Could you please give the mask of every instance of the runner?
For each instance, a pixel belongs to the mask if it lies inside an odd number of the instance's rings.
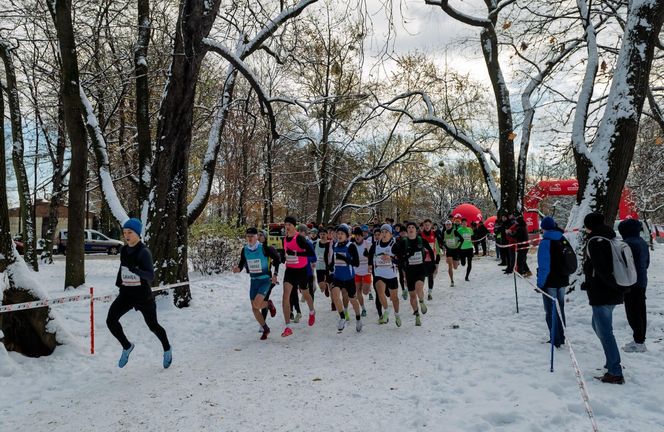
[[[258,230],[258,240],[263,246],[263,248],[272,248],[278,257],[278,252],[272,247],[267,245],[267,237],[268,239],[267,231],[263,230]],[[270,310],[268,307],[263,308],[261,311],[263,318],[266,319],[269,311],[271,317],[276,316],[276,308],[272,305],[273,306]],[[264,300],[269,303],[271,293],[275,285],[278,284],[278,281],[271,281],[270,288]],[[275,266],[275,262],[272,260],[270,260],[270,265]],[[279,256],[279,260],[277,264],[282,262]],[[262,334],[263,330],[261,325],[260,331]]]
[[[404,272],[403,267],[400,260],[398,264],[399,278],[399,282],[401,287],[402,293],[402,298],[407,301],[408,298],[408,292],[406,288],[404,276]],[[402,238],[403,230],[402,225],[397,223],[393,228],[394,232],[393,236],[397,242]]]
[[[333,278],[332,297],[336,305],[340,317],[337,328],[340,333],[344,329],[347,318],[347,314],[343,307],[342,298],[342,292],[345,291],[355,312],[356,320],[356,331],[361,333],[362,325],[360,307],[358,300],[356,298],[356,289],[354,277],[354,267],[359,266],[359,258],[357,248],[354,243],[349,241],[350,231],[345,224],[337,227],[336,232],[338,241],[333,245],[333,254],[331,259],[330,266],[334,264]]]
[[[448,267],[448,274],[450,278],[450,286],[454,288],[454,279],[453,272],[459,267],[460,253],[460,247],[464,240],[463,238],[453,226],[452,221],[448,220],[444,222],[443,243],[446,253],[446,260]]]
[[[120,267],[116,279],[116,285],[119,289],[119,294],[109,308],[106,323],[111,333],[124,347],[117,365],[122,369],[127,363],[135,345],[129,342],[119,321],[121,317],[132,309],[139,311],[143,316],[145,323],[161,342],[163,349],[163,367],[168,368],[172,362],[172,351],[165,329],[158,323],[156,305],[150,284],[154,279],[154,270],[152,258],[150,251],[141,240],[142,222],[132,217],[123,224],[123,235],[127,244],[120,249]]]
[[[361,316],[365,318],[367,314],[364,302],[364,295],[370,294],[371,292],[372,281],[371,274],[368,268],[368,260],[369,250],[371,246],[370,242],[365,239],[363,229],[357,226],[353,231],[353,237],[352,241],[355,245],[357,249],[359,258],[359,265],[354,268],[355,272],[356,298],[358,299],[361,309]],[[373,300],[372,296],[369,300]]]
[[[433,254],[429,244],[418,235],[417,230],[417,224],[414,222],[407,222],[407,235],[398,243],[398,247],[396,251],[404,269],[406,283],[410,298],[410,302],[416,319],[414,324],[419,327],[421,324],[420,309],[423,315],[427,313],[427,307],[424,301],[424,293],[423,288],[426,275],[426,268],[424,264],[424,260],[427,252]],[[418,306],[418,298],[419,300],[419,309]]]
[[[440,250],[435,231],[432,226],[432,221],[429,219],[425,219],[423,223],[423,228],[421,232],[421,235],[424,240],[429,243],[430,248],[433,250],[433,255],[429,254],[425,257],[425,265],[427,273],[428,285],[428,300],[432,300],[432,293],[434,285],[434,279],[437,273],[440,260]]]
[[[290,327],[290,313],[291,307],[290,300],[290,296],[293,289],[298,289],[304,297],[309,307],[309,316],[308,325],[313,326],[315,322],[315,311],[313,301],[307,287],[307,272],[306,268],[309,264],[308,257],[316,255],[314,251],[305,238],[297,233],[296,228],[297,220],[291,216],[287,216],[284,220],[286,235],[284,238],[284,248],[286,269],[284,273],[283,308],[285,327],[281,337],[286,337],[292,335],[292,330]]]
[[[466,261],[467,263],[465,281],[469,281],[469,275],[472,269],[472,261],[474,253],[472,239],[473,231],[468,225],[467,219],[463,218],[461,221],[461,227],[456,230],[463,238],[463,242],[460,248],[460,260],[462,266],[466,266]]]
[[[256,320],[263,329],[260,340],[266,340],[270,332],[269,328],[262,313],[262,309],[269,309],[272,316],[276,316],[276,310],[271,300],[265,300],[271,288],[271,284],[276,284],[278,275],[278,269],[280,261],[278,254],[274,248],[264,245],[258,241],[258,232],[256,228],[248,228],[246,231],[246,238],[247,244],[241,250],[239,263],[233,270],[234,273],[239,273],[244,268],[250,275],[250,299],[253,313]],[[270,268],[274,264],[274,271],[272,274]]]
[[[314,244],[314,248],[316,255],[316,276],[319,287],[326,297],[330,297],[330,287],[331,277],[327,263],[330,259],[331,249],[331,243],[328,239],[328,234],[326,230],[321,230],[319,233],[319,239]],[[336,309],[333,300],[331,307],[333,311]]]
[[[388,224],[384,224],[381,228],[381,234],[374,236],[375,240],[369,252],[369,269],[373,272],[377,306],[380,318],[379,324],[385,324],[389,322],[389,313],[387,301],[387,297],[389,294],[395,313],[395,322],[397,327],[401,327],[401,319],[399,313],[398,278],[398,273],[396,253],[397,244],[392,234],[392,227]]]

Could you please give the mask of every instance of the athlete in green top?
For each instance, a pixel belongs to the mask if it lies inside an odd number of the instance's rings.
[[[473,247],[472,240],[473,231],[468,225],[467,219],[463,218],[462,221],[462,226],[456,230],[463,238],[463,242],[460,248],[460,255],[461,265],[465,267],[467,259],[468,264],[466,269],[466,273],[465,280],[469,282],[469,275],[472,269]]]

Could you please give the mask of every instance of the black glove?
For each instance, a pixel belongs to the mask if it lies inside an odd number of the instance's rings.
[[[368,249],[365,248],[364,253],[363,251],[363,256],[367,257],[369,256],[369,252]]]
[[[438,264],[439,264],[441,259],[440,255],[437,255],[435,263]]]
[[[137,266],[127,266],[128,270],[133,273],[138,275],[138,270],[139,270]]]
[[[341,253],[335,253],[335,259],[341,260],[347,263],[348,259],[345,254]]]
[[[296,251],[292,250],[286,250],[286,254],[290,256],[294,256],[296,255]]]

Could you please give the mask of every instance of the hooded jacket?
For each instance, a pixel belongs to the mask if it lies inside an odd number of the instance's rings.
[[[560,272],[561,262],[562,257],[555,253],[552,254],[552,242],[560,241],[563,237],[563,233],[558,230],[545,230],[539,246],[538,251],[537,286],[540,288],[561,288],[569,285],[569,276],[565,275]]]
[[[602,237],[609,239],[614,239],[616,235],[612,228],[606,225],[600,225],[592,231],[588,237],[587,244],[584,253],[584,258],[583,270],[585,277],[585,281],[582,285],[581,289],[586,290],[588,297],[590,306],[615,305],[623,303],[623,293],[613,286],[613,281],[609,278],[613,271],[613,263],[611,246],[608,241],[593,238]]]
[[[637,272],[637,282],[634,287],[646,288],[647,284],[647,271],[650,262],[650,258],[648,246],[645,240],[639,236],[642,229],[642,225],[640,221],[632,219],[626,219],[619,223],[618,230],[624,240],[629,246],[632,252]]]

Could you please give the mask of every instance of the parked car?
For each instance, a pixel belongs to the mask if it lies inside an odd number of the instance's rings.
[[[105,252],[110,255],[114,255],[119,253],[121,247],[124,243],[122,241],[111,239],[105,235],[95,230],[85,230],[85,252],[90,253]],[[58,245],[58,252],[65,254],[67,245],[67,230],[60,230],[57,241]]]

